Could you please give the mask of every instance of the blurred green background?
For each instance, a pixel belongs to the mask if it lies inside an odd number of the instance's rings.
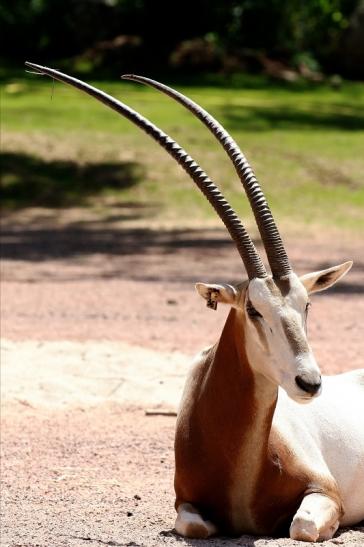
[[[149,118],[184,146],[223,190],[241,215],[248,216],[248,207],[229,161],[205,128],[179,105],[155,91],[118,79],[123,72],[135,72],[159,79],[190,96],[211,112],[234,136],[254,168],[274,211],[289,222],[337,227],[356,231],[364,227],[364,3],[356,0],[320,0],[283,2],[276,0],[194,0],[181,3],[139,0],[19,0],[15,2],[0,1],[2,110],[2,202],[4,211],[17,211],[32,207],[54,210],[79,206],[86,207],[102,218],[115,203],[124,210],[126,219],[139,218],[207,222],[215,218],[209,206],[180,169],[155,143],[128,122],[77,91],[43,77],[24,73],[24,60],[54,67],[79,76],[117,97]]]

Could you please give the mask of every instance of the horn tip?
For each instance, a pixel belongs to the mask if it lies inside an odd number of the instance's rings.
[[[121,79],[129,80],[133,80],[138,77],[137,76],[133,74],[123,74],[122,76],[121,74]]]
[[[133,74],[125,74],[121,76],[122,79],[135,81],[140,83],[151,84],[149,83],[154,83],[154,81],[144,76]]]
[[[40,65],[27,61],[25,61],[25,66],[32,69],[38,73],[42,73],[44,67],[43,67]]]

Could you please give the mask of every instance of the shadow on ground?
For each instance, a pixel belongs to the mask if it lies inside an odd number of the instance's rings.
[[[331,104],[324,108],[322,102],[305,103],[304,108],[285,104],[277,105],[257,106],[249,105],[249,108],[229,105],[220,109],[217,116],[225,119],[227,127],[231,130],[240,130],[244,127],[244,131],[263,131],[275,129],[294,130],[309,130],[321,128],[328,129],[355,131],[359,131],[364,129],[364,111],[362,106],[353,104],[343,103]]]
[[[2,185],[1,196],[3,207],[10,208],[22,208],[27,206],[56,207],[75,205],[82,205],[89,197],[104,193],[109,189],[122,191],[138,184],[143,178],[143,171],[141,166],[134,162],[109,162],[80,164],[69,160],[57,160],[47,161],[42,158],[19,152],[6,152],[1,154]]]
[[[216,547],[216,545],[227,547],[262,547],[270,544],[274,547],[292,547],[298,543],[301,543],[294,540],[290,540],[288,532],[280,537],[262,536],[256,536],[244,535],[234,538],[219,536],[204,540],[199,539],[183,538],[177,534],[174,530],[160,532],[160,536],[173,538],[178,543],[193,547]],[[345,544],[345,535],[351,530],[348,528],[340,528],[335,535],[330,545],[337,544]],[[354,530],[360,532],[364,530],[361,523]],[[309,543],[309,545],[313,545],[313,543]]]
[[[145,215],[145,210],[137,211],[134,204],[124,204],[108,218],[97,221],[82,221],[54,227],[31,224],[18,224],[4,220],[1,235],[1,252],[3,260],[43,264],[48,262],[61,264],[72,263],[79,265],[88,263],[94,265],[91,275],[80,271],[78,275],[85,279],[90,275],[95,278],[104,279],[136,279],[146,281],[175,280],[192,283],[196,282],[196,275],[206,275],[206,263],[219,281],[241,281],[241,265],[234,250],[234,245],[224,229],[191,228],[162,230],[150,227],[132,228],[115,224],[129,219],[138,214]],[[353,282],[345,279],[330,289],[330,294],[364,294],[362,279],[364,272],[364,262],[359,259],[354,262],[356,275]],[[312,260],[303,253],[302,257],[293,259],[294,265],[301,271],[316,271],[334,265],[330,262]],[[261,253],[263,253],[261,241],[257,239],[253,241]],[[174,258],[179,257],[179,265],[177,269]],[[326,290],[319,295],[327,295]],[[60,275],[57,267],[55,272]],[[65,281],[70,279],[62,276]]]
[[[152,252],[157,252],[164,255],[169,254],[181,249],[199,249],[212,248],[216,250],[233,247],[230,237],[220,237],[220,232],[215,229],[181,229],[161,230],[149,228],[118,228],[105,226],[105,221],[103,220],[100,227],[93,221],[89,223],[82,221],[83,226],[73,224],[63,227],[48,228],[17,227],[7,226],[2,229],[1,233],[2,239],[1,252],[3,259],[14,260],[41,261],[52,259],[64,259],[97,254],[106,255],[122,255],[145,254]],[[112,221],[130,219],[129,215],[121,213],[112,217]],[[125,211],[129,207],[125,205]]]

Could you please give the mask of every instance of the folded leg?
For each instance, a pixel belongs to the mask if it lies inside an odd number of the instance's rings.
[[[308,541],[327,540],[332,538],[338,528],[341,514],[341,509],[336,501],[320,493],[314,493],[306,495],[293,519],[290,529],[290,537],[295,540]]]

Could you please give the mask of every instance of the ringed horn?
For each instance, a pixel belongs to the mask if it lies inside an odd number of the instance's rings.
[[[88,84],[54,69],[27,62],[26,66],[39,74],[45,74],[55,79],[68,84],[85,92],[125,117],[142,129],[162,146],[181,166],[193,180],[211,204],[225,225],[236,245],[247,271],[249,279],[267,277],[267,272],[251,238],[236,214],[217,187],[195,161],[170,137],[147,119],[120,101]]]
[[[273,276],[278,279],[289,275],[292,270],[282,240],[267,202],[253,171],[239,147],[235,141],[218,121],[205,110],[196,103],[179,92],[154,80],[144,77],[131,74],[121,76],[124,79],[131,80],[146,84],[161,91],[177,101],[188,109],[204,123],[221,144],[231,160],[240,179],[243,185],[252,208],[264,245]]]

